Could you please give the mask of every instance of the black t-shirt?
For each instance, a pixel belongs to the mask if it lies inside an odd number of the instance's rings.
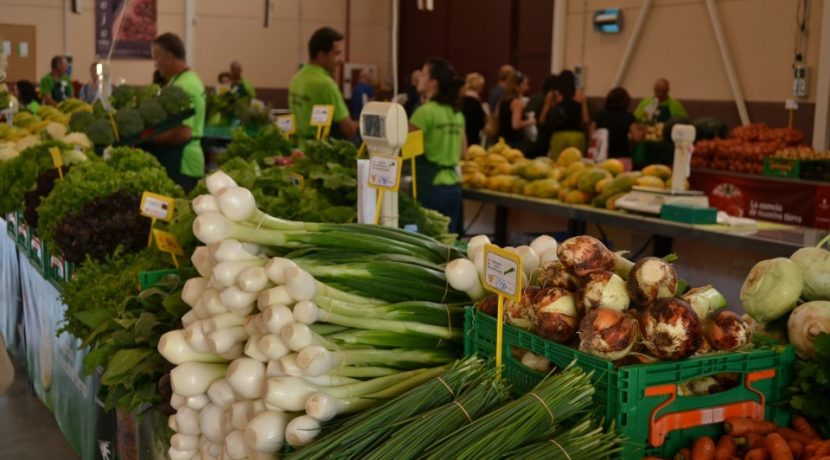
[[[465,131],[468,144],[476,144],[480,143],[481,132],[484,128],[486,121],[486,115],[484,111],[480,100],[469,96],[462,97],[462,110],[465,120]]]
[[[520,145],[523,139],[523,129],[514,129],[512,126],[512,118],[511,103],[516,98],[511,98],[503,101],[499,105],[499,112],[498,116],[499,124],[499,131],[498,136],[504,138],[505,142],[511,146],[516,147]]]
[[[629,155],[629,145],[628,134],[631,125],[636,122],[635,118],[630,112],[622,110],[617,110],[611,111],[603,110],[594,115],[594,121],[596,128],[603,128],[607,129],[609,133],[608,140],[608,153],[609,157],[620,157]]]
[[[553,132],[564,131],[584,131],[584,126],[582,120],[582,107],[580,103],[572,99],[566,99],[557,104],[551,111],[552,123]]]

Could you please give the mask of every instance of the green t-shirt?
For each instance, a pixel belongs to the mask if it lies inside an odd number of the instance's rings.
[[[66,99],[74,96],[74,90],[72,86],[70,78],[66,75],[62,76],[59,80],[55,80],[51,72],[43,77],[40,81],[40,92],[42,97],[49,95],[58,103]]]
[[[183,125],[190,127],[192,138],[184,147],[180,173],[192,177],[203,177],[205,170],[205,160],[201,145],[201,139],[204,129],[206,108],[205,87],[196,73],[191,70],[187,70],[172,78],[169,84],[181,87],[190,96],[191,106],[195,112],[193,116],[183,121]]]
[[[459,183],[460,179],[455,169],[462,157],[462,139],[465,129],[465,120],[463,114],[459,111],[454,111],[451,107],[431,101],[417,108],[410,119],[410,123],[422,130],[424,137],[424,155],[427,160],[441,167],[433,182],[433,185],[453,185]]]
[[[254,98],[256,97],[256,92],[254,86],[246,79],[242,78],[238,83],[244,90],[245,91],[247,96]]]
[[[687,117],[687,112],[680,102],[673,98],[669,97],[668,99],[658,104],[654,115],[655,121],[663,122],[670,118],[681,117]],[[650,96],[641,100],[634,112],[635,118],[639,121],[649,121],[649,116],[646,110],[650,105],[656,103],[656,96]]]
[[[334,105],[333,124],[339,123],[349,117],[349,111],[341,93],[336,83],[328,72],[323,68],[317,65],[308,63],[292,77],[289,87],[289,106],[292,113],[295,117],[297,135],[301,137],[314,137],[316,133],[316,128],[309,126],[313,105]]]

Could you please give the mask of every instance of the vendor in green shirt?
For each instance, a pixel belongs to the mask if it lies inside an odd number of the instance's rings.
[[[201,138],[204,127],[206,104],[204,85],[197,74],[189,68],[186,61],[184,45],[179,37],[171,33],[166,33],[157,37],[153,43],[153,54],[156,66],[167,79],[167,85],[179,86],[190,96],[191,107],[196,113],[185,121],[180,126],[160,134],[153,139],[154,144],[150,149],[165,167],[169,176],[186,190],[192,189],[205,171],[205,160],[201,145]]]
[[[634,112],[635,118],[641,122],[664,122],[670,118],[683,117],[687,117],[686,111],[681,103],[669,95],[670,86],[668,81],[664,78],[660,78],[655,83],[653,88],[654,96],[644,98],[638,105]]]
[[[231,85],[240,97],[245,97],[256,98],[256,92],[254,86],[246,79],[242,77],[242,69],[241,64],[237,61],[231,62],[230,69]]]
[[[353,140],[358,131],[358,125],[350,116],[348,108],[337,84],[332,77],[337,68],[343,62],[343,35],[328,26],[315,31],[308,43],[310,61],[306,64],[292,77],[289,87],[289,107],[295,118],[297,136],[314,138],[317,128],[310,126],[313,105],[330,105],[334,106],[331,136]]]
[[[40,81],[40,92],[43,99],[43,103],[48,105],[57,106],[61,101],[74,96],[74,91],[69,76],[67,75],[68,63],[64,56],[54,56],[51,61],[51,68],[50,73],[46,74]]]
[[[461,234],[463,226],[463,203],[460,179],[457,169],[462,156],[466,149],[465,120],[460,108],[460,97],[459,93],[464,81],[457,77],[451,65],[443,58],[431,58],[424,64],[417,91],[428,101],[416,109],[409,122],[414,129],[422,129],[424,138],[424,155],[417,157],[416,163],[417,199],[424,207],[438,211],[451,219],[449,232]]]

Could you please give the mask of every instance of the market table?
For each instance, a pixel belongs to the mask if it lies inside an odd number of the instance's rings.
[[[477,190],[465,189],[462,196],[467,199],[496,205],[495,230],[495,240],[500,244],[506,244],[507,216],[507,208],[524,209],[568,219],[568,233],[573,234],[584,234],[586,222],[609,225],[631,230],[650,233],[660,238],[656,241],[655,254],[661,256],[671,252],[672,239],[697,240],[717,245],[763,253],[767,257],[788,256],[800,247],[817,244],[827,231],[811,228],[771,223],[759,222],[757,229],[733,228],[723,225],[694,225],[663,220],[659,218],[630,213],[600,209],[585,205],[572,205],[548,199],[536,198],[486,190]]]

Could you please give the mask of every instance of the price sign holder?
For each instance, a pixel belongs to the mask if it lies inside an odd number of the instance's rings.
[[[520,255],[488,243],[484,248],[484,289],[498,294],[496,353],[496,364],[497,372],[500,376],[502,362],[504,303],[505,298],[518,302],[521,300],[522,290],[522,260]]]
[[[57,169],[60,179],[63,179],[62,167],[63,165],[62,155],[60,149],[56,147],[52,147],[49,151],[53,162],[54,167]]]
[[[140,212],[142,216],[151,218],[151,223],[150,232],[148,236],[148,247],[152,246],[154,227],[157,220],[162,220],[166,222],[172,221],[174,213],[175,202],[174,198],[146,191],[143,192],[140,204]]]
[[[416,157],[422,155],[424,152],[424,145],[423,130],[416,130],[408,133],[406,142],[402,148],[402,159],[410,159],[411,163],[412,187],[412,192],[413,198],[417,199],[416,159]]]
[[[278,128],[282,133],[285,138],[288,138],[296,132],[296,120],[294,114],[287,114],[276,117],[276,124]]]
[[[334,109],[334,105],[313,105],[310,123],[310,126],[317,127],[316,140],[323,140],[328,137],[333,118]]]
[[[379,224],[384,191],[395,192],[399,190],[402,167],[402,157],[376,154],[375,154],[370,156],[369,187],[377,189],[377,204],[375,210],[375,224]]]
[[[152,233],[155,239],[156,245],[159,251],[170,253],[175,267],[179,269],[179,264],[176,256],[183,256],[184,252],[174,234],[158,229],[153,229]]]
[[[365,142],[362,142],[358,150],[356,155],[356,159],[360,159],[366,151],[367,148]]]

